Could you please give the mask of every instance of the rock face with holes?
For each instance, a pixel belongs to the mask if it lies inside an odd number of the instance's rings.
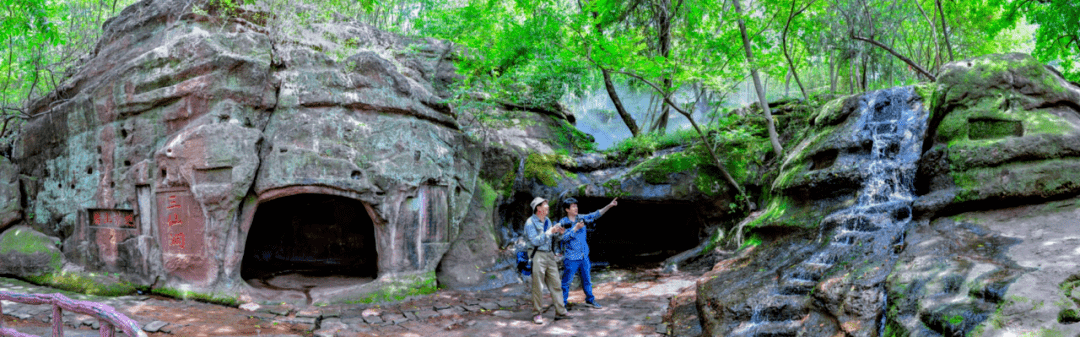
[[[432,282],[435,268],[460,231],[481,163],[479,147],[465,135],[444,100],[455,77],[449,43],[428,39],[410,39],[347,23],[326,24],[288,36],[271,35],[268,25],[288,23],[259,21],[260,9],[247,6],[229,16],[204,3],[146,0],[131,6],[105,24],[103,38],[81,68],[49,96],[32,104],[33,118],[23,125],[13,156],[27,194],[28,225],[63,239],[63,251],[68,260],[94,271],[119,272],[138,283],[235,297],[252,291],[240,276],[247,238],[261,203],[297,195],[324,195],[358,200],[357,215],[370,220],[367,231],[378,251],[376,281],[348,292],[332,294],[342,301],[349,295],[376,291],[388,283]],[[21,214],[18,208],[4,206],[4,226]],[[18,200],[17,189],[3,188],[0,201]],[[8,172],[11,166],[4,160],[0,172]]]

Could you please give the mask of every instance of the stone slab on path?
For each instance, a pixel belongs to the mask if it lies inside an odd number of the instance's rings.
[[[152,336],[177,336],[190,333],[191,329],[210,322],[183,321],[184,312],[213,312],[220,317],[234,315],[266,328],[273,323],[283,324],[292,323],[293,335],[376,336],[400,336],[404,335],[454,337],[485,335],[520,336],[566,335],[575,336],[661,336],[671,325],[661,320],[671,297],[693,285],[694,275],[677,273],[646,282],[613,281],[594,284],[594,292],[603,308],[597,309],[585,306],[581,290],[571,291],[569,301],[578,304],[569,311],[570,319],[555,320],[549,297],[545,295],[547,310],[543,315],[545,324],[533,324],[531,298],[525,284],[512,284],[497,290],[482,292],[444,290],[437,293],[400,302],[369,304],[335,304],[316,306],[264,306],[265,312],[254,312],[200,302],[175,300],[155,297],[150,299],[128,296],[108,299],[121,313],[135,309],[158,308],[174,314],[174,318],[129,315],[147,329],[165,323]],[[70,316],[64,322],[75,325],[86,323],[95,324],[96,320],[79,320],[80,316]],[[241,334],[205,330],[208,336],[254,336]],[[65,333],[65,336],[79,336],[84,330],[97,337],[96,331],[84,327],[77,333]],[[262,331],[261,336],[273,336],[274,332]],[[4,289],[5,279],[0,278],[0,290]],[[35,291],[48,291],[30,286]],[[279,336],[292,336],[288,334],[275,333]],[[5,309],[15,307],[5,304]]]

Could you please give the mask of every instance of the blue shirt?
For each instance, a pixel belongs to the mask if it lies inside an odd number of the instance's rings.
[[[568,217],[564,217],[557,223],[560,225],[570,224],[570,226],[561,238],[561,242],[565,250],[564,260],[581,260],[589,256],[589,248],[586,240],[587,236],[586,232],[591,230],[586,226],[574,231],[572,225],[578,221],[583,221],[587,224],[592,224],[595,220],[601,216],[599,210],[586,214],[578,214],[575,221],[571,221]]]
[[[531,247],[535,247],[540,251],[551,251],[552,243],[551,237],[544,232],[552,226],[551,220],[545,217],[542,221],[534,214],[528,218],[525,225],[526,239]]]

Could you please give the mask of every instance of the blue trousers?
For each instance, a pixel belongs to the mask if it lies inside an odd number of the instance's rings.
[[[590,271],[591,269],[591,263],[588,257],[581,260],[564,260],[564,267],[562,273],[562,289],[564,302],[568,298],[569,288],[571,282],[576,274],[580,273],[581,279],[582,287],[586,296],[586,302],[593,303],[595,298],[592,292]]]

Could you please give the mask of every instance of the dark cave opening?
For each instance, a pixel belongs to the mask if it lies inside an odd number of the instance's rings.
[[[343,197],[318,194],[298,194],[264,202],[259,205],[252,221],[241,266],[241,277],[252,285],[283,289],[312,288],[321,284],[311,280],[331,277],[338,283],[364,283],[376,278],[378,272],[374,225],[361,201]]]
[[[586,228],[590,229],[587,239],[590,250],[590,259],[594,266],[608,265],[618,268],[652,267],[670,257],[699,245],[704,226],[692,204],[686,203],[646,202],[619,199],[617,206],[613,207],[594,223]],[[578,197],[579,214],[586,214],[600,209],[610,202],[612,198]],[[554,222],[565,216],[565,206],[559,203],[558,210],[553,209],[551,217]]]

